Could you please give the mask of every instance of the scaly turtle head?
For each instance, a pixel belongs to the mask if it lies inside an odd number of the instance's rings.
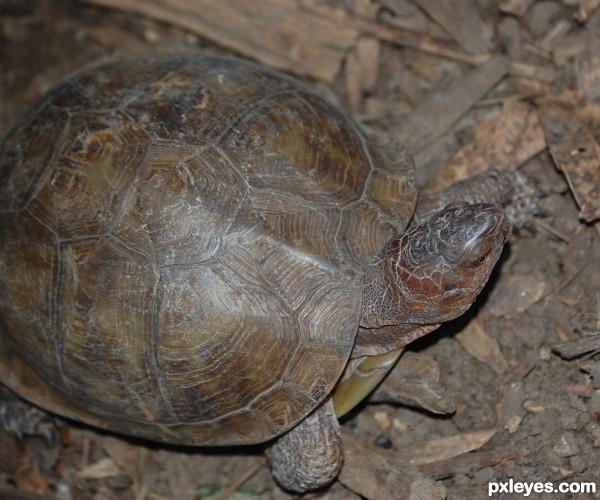
[[[482,203],[474,204],[455,202],[433,215],[430,219],[411,228],[401,236],[388,242],[372,266],[365,285],[362,325],[368,328],[402,324],[419,326],[441,323],[461,315],[473,302],[487,281],[511,232],[511,225],[505,211],[499,205]]]

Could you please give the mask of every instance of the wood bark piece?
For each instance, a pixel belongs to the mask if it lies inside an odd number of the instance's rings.
[[[440,484],[436,483],[421,473],[413,466],[400,459],[397,453],[389,450],[382,449],[359,438],[346,428],[342,427],[341,433],[344,450],[344,464],[339,476],[340,482],[349,489],[369,499],[388,500],[402,499],[411,500],[434,500],[447,498],[445,488]]]
[[[462,78],[454,83],[450,88],[437,91],[432,94],[416,108],[406,120],[390,131],[390,136],[406,147],[413,154],[426,146],[445,132],[481,98],[507,74],[509,65],[506,59],[501,56],[496,56],[467,74]]]
[[[551,155],[558,169],[564,173],[571,191],[580,210],[580,217],[587,222],[593,222],[600,218],[600,148],[592,133],[586,125],[580,121],[574,112],[565,108],[552,100],[548,99],[538,101],[540,116]]]
[[[331,82],[338,73],[347,49],[353,45],[359,32],[347,22],[345,11],[313,0],[263,0],[252,2],[244,0],[86,0],[87,2],[111,8],[134,12],[185,28],[219,44],[266,64],[298,74],[308,75]]]
[[[472,0],[447,0],[443,1],[435,0],[416,0],[415,3],[419,5],[426,13],[449,33],[463,47],[469,52],[478,53],[483,53],[488,51],[491,47],[490,38],[491,30],[487,30],[484,22],[477,11],[477,7]]]
[[[389,42],[395,45],[408,48],[413,48],[426,53],[453,60],[464,62],[468,64],[478,65],[488,61],[492,56],[488,53],[481,53],[473,54],[466,51],[452,39],[444,39],[432,36],[427,33],[420,32],[369,19],[349,12],[348,17],[348,21],[363,34],[372,36],[380,40]]]
[[[583,337],[583,338],[553,346],[551,349],[565,359],[573,359],[582,356],[591,352],[596,352],[600,351],[600,336],[594,336],[590,337]]]

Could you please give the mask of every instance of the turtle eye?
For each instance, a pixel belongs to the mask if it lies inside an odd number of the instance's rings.
[[[474,268],[476,268],[482,265],[488,260],[490,252],[488,251],[486,252],[481,254],[471,259],[466,263],[467,267]]]

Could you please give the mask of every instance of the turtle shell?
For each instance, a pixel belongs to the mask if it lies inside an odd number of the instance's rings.
[[[3,140],[0,151],[0,380],[24,397],[51,411],[108,429],[155,440],[198,445],[246,444],[268,440],[299,422],[330,393],[350,356],[360,317],[362,286],[367,265],[386,240],[404,229],[412,214],[416,197],[411,163],[371,147],[355,124],[307,86],[287,76],[238,59],[204,54],[147,57],[101,64],[78,73],[47,94],[19,120]]]

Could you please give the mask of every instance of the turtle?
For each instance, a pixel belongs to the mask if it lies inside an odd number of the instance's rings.
[[[335,478],[344,459],[337,420],[367,396],[395,363],[405,345],[467,310],[484,286],[512,231],[505,204],[518,219],[523,182],[517,171],[493,170],[417,202],[414,163],[408,153],[392,142],[370,137],[351,119],[305,82],[244,59],[205,52],[146,56],[97,63],[74,74],[39,99],[10,129],[0,145],[0,382],[40,408],[107,430],[154,441],[192,446],[220,446],[264,443],[274,476],[284,488],[300,492],[326,485]]]

